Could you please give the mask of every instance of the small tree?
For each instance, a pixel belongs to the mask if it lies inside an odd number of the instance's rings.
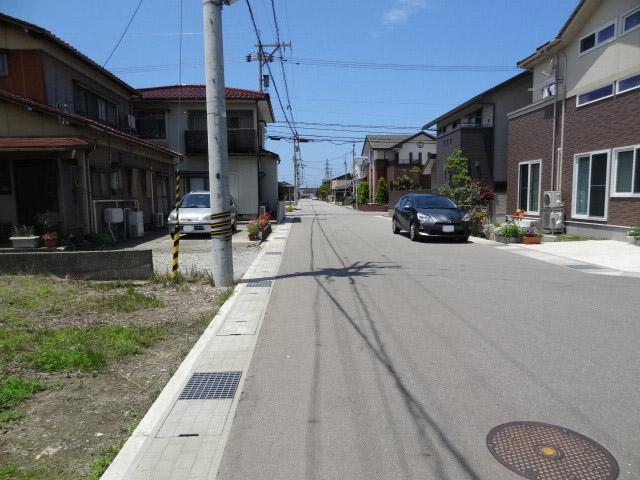
[[[453,189],[466,186],[472,181],[469,170],[469,162],[460,149],[455,149],[450,156],[445,160],[444,171],[451,174],[449,185]]]
[[[329,183],[323,183],[316,191],[316,195],[320,198],[324,200],[326,200],[327,196],[330,194],[330,190]]]
[[[416,187],[416,184],[412,178],[407,175],[400,175],[394,180],[394,184],[397,190],[410,190]]]
[[[378,181],[375,195],[375,199],[376,203],[380,204],[384,204],[388,202],[388,189],[387,182],[385,177],[380,177]]]
[[[358,204],[367,204],[369,201],[369,187],[368,182],[364,182],[357,185],[357,200]]]

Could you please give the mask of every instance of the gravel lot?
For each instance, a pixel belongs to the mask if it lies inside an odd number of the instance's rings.
[[[212,272],[211,246],[210,237],[205,235],[199,236],[188,236],[182,235],[180,243],[179,267],[181,271],[200,270]],[[240,226],[240,231],[235,234],[233,240],[233,254],[234,276],[236,280],[241,278],[247,270],[260,251],[260,245],[254,241],[249,241],[246,231]],[[169,271],[171,267],[173,241],[169,235],[164,236],[142,243],[133,248],[138,249],[151,249],[153,253],[154,270],[158,273],[164,273]]]

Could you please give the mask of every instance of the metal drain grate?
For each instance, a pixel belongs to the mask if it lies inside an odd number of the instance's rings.
[[[272,284],[272,280],[260,280],[258,281],[251,281],[247,282],[247,287],[270,287]]]
[[[558,426],[541,423],[524,421],[504,424],[493,428],[487,437],[487,445],[492,455],[505,467],[523,477],[532,480],[615,480],[619,474],[619,469],[616,461],[606,449],[592,440],[580,434]]]
[[[220,399],[229,399],[234,397],[242,372],[238,371],[236,372],[195,373],[194,373],[180,395],[178,400],[197,400]]]
[[[266,255],[280,255],[283,253],[281,252],[266,252]]]
[[[574,264],[570,265],[566,265],[567,267],[579,270],[581,270],[602,269],[603,267],[592,265],[577,264]]]

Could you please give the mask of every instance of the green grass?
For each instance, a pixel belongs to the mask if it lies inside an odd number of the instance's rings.
[[[154,273],[150,279],[151,283],[162,285],[163,287],[190,284],[207,284],[211,286],[215,286],[212,274],[206,271],[195,268],[191,268],[185,271],[178,271],[175,277],[172,276],[170,272],[162,273]]]
[[[46,371],[97,370],[104,368],[111,361],[119,359],[126,355],[137,353],[164,336],[164,329],[160,327],[131,327],[119,325],[99,325],[85,328],[67,327],[54,330],[24,331],[12,328],[0,329],[0,362],[8,363],[15,362],[28,365],[33,368]]]
[[[46,385],[42,382],[18,376],[7,376],[0,379],[0,426],[10,421],[14,421],[22,417],[22,412],[16,408],[21,402],[37,392],[45,389]]]
[[[102,475],[113,461],[124,444],[125,440],[124,439],[117,442],[112,445],[101,455],[93,462],[90,473],[87,480],[99,480]]]
[[[56,472],[46,467],[37,467],[33,469],[26,470],[20,469],[13,465],[6,465],[4,466],[0,466],[0,480],[76,480],[78,479],[77,475],[73,476],[58,472]]]
[[[0,281],[0,324],[22,327],[37,323],[43,316],[60,315],[77,315],[89,313],[127,313],[147,309],[166,307],[164,302],[153,295],[139,292],[132,282],[109,282],[95,283],[60,280],[42,276],[1,276]],[[95,294],[96,290],[103,294]],[[124,289],[124,292],[115,291]]]

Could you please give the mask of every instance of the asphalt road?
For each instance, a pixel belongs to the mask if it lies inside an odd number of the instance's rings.
[[[520,478],[497,462],[488,451],[485,437],[494,426],[515,421],[545,422],[574,430],[604,445],[619,462],[621,479],[639,479],[640,471],[640,279],[597,276],[507,253],[488,245],[426,241],[412,244],[406,236],[392,234],[389,219],[309,200],[300,213],[301,222],[293,226],[219,472],[219,479],[465,479],[514,480]]]

